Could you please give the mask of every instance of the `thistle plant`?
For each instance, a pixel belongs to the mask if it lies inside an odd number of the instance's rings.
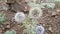
[[[3,24],[5,21],[5,14],[1,13],[0,14],[0,24]]]
[[[16,31],[14,30],[10,30],[12,31],[7,31],[3,34],[16,34]]]
[[[17,12],[14,17],[15,21],[19,23],[22,23],[25,19],[25,14],[22,12]]]
[[[42,15],[42,10],[40,8],[36,7],[35,8],[31,8],[30,12],[29,10],[29,15],[27,19],[24,21],[23,26],[25,27],[24,32],[24,34],[36,34],[38,32],[34,31],[37,29],[34,28],[36,28],[38,23],[37,19],[41,17]],[[42,33],[44,33],[43,31]],[[39,31],[39,33],[40,33],[40,32]]]
[[[25,28],[24,30],[24,34],[36,34],[35,30],[34,30],[37,25],[37,20],[36,19],[32,19],[28,17],[24,22],[23,24]]]
[[[34,0],[32,3],[32,0],[27,4],[32,8],[33,6],[33,8],[36,7],[43,8],[47,8],[45,7],[46,5],[48,9],[49,8],[54,9],[55,7],[55,3],[43,3],[39,0],[37,2]],[[49,2],[49,1],[50,0],[46,1]],[[58,1],[56,1],[56,2],[57,2]],[[55,0],[54,0],[54,1],[55,1]]]
[[[41,17],[43,13],[41,9],[37,7],[33,7],[35,8],[31,8],[29,12],[29,14],[30,18],[34,18],[37,19]]]
[[[38,26],[37,23],[39,22],[35,19],[32,19],[28,17],[24,22],[23,25],[25,27],[24,32],[24,34],[44,34],[45,30],[43,26],[42,25]]]

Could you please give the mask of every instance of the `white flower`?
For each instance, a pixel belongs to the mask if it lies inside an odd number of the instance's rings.
[[[39,26],[37,26],[35,30],[36,32],[36,34],[44,34],[45,30],[43,26],[41,25]]]
[[[37,18],[37,19],[42,16],[42,10],[40,8],[36,7],[33,7],[35,8],[31,8],[29,12],[30,19],[31,18]]]
[[[25,19],[25,14],[22,12],[17,12],[14,17],[15,21],[19,23],[22,23]]]

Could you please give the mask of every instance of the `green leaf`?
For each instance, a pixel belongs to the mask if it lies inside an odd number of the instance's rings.
[[[3,24],[5,21],[5,14],[1,13],[0,16],[0,24]]]
[[[60,0],[53,0],[56,2],[60,2]]]
[[[7,31],[3,34],[16,34],[16,31],[14,30],[10,31]]]
[[[36,4],[36,3],[31,2],[27,4],[31,7],[36,7],[45,8],[43,4],[42,6],[41,2],[40,4]]]
[[[47,9],[48,8],[54,9],[55,8],[55,4],[53,3],[47,3],[46,7],[47,5]]]

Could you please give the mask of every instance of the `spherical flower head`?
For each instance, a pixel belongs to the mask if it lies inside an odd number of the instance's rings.
[[[39,26],[37,26],[35,30],[36,32],[36,34],[44,34],[45,30],[43,26],[41,25]]]
[[[42,10],[40,8],[36,7],[35,8],[31,8],[29,12],[30,19],[31,18],[36,18],[37,19],[41,17],[42,15]]]
[[[22,23],[25,19],[25,14],[22,12],[17,12],[14,17],[15,21],[19,23]]]

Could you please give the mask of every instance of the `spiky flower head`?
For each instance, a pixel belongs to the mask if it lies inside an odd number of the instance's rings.
[[[37,26],[35,30],[36,32],[36,34],[44,34],[45,30],[43,26],[41,25],[39,26]]]
[[[14,17],[15,21],[19,23],[22,23],[25,19],[25,14],[22,12],[17,12]]]
[[[43,14],[41,9],[37,7],[33,8],[31,8],[29,12],[29,14],[30,18],[34,18],[37,19],[43,15],[41,14]]]

